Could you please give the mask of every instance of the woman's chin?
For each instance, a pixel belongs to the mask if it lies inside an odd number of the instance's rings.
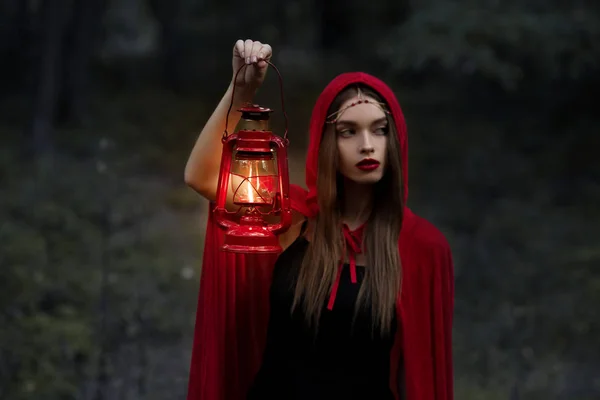
[[[383,178],[382,174],[378,171],[373,171],[365,173],[353,174],[349,176],[346,176],[346,179],[351,182],[358,185],[372,185],[377,183]]]

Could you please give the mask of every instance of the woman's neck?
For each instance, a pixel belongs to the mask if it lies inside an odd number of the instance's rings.
[[[373,189],[372,185],[359,184],[349,180],[345,180],[344,185],[344,199],[342,221],[352,230],[356,229],[366,222],[370,215],[372,207],[373,197]]]

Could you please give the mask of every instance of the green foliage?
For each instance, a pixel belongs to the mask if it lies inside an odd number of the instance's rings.
[[[161,235],[143,231],[162,207],[164,195],[157,191],[154,198],[139,180],[129,179],[127,169],[121,166],[117,156],[104,152],[95,161],[81,162],[65,158],[44,161],[35,167],[11,164],[11,170],[1,170],[7,178],[0,204],[0,280],[1,284],[0,297],[0,397],[9,400],[75,398],[87,382],[94,383],[99,373],[99,357],[104,354],[110,361],[126,344],[142,342],[146,347],[139,352],[151,352],[150,344],[179,341],[184,327],[190,327],[190,318],[184,313],[172,314],[172,310],[180,308],[194,297],[197,282],[182,278],[179,266]],[[125,375],[109,365],[104,373]],[[190,296],[181,296],[182,288]]]
[[[9,345],[3,349],[2,371],[13,379],[3,379],[3,398],[37,398],[36,393],[53,394],[61,396],[72,395],[76,389],[79,360],[90,355],[92,350],[91,325],[91,312],[88,293],[93,293],[89,254],[84,249],[89,247],[92,240],[99,237],[98,231],[79,218],[70,207],[54,202],[50,198],[41,196],[37,186],[31,179],[12,180],[8,188],[9,196],[2,197],[0,238],[2,259],[1,280],[4,287],[0,298],[3,305],[9,305],[1,315],[0,342]]]
[[[541,79],[548,80],[558,78],[576,79],[598,67],[600,56],[600,17],[584,9],[562,10],[550,7],[540,11],[530,10],[524,5],[512,6],[499,2],[494,5],[477,3],[473,4],[467,0],[461,1],[433,2],[429,5],[417,6],[406,23],[395,28],[379,47],[379,55],[390,61],[392,68],[397,71],[415,70],[421,71],[435,65],[447,71],[468,75],[479,74],[498,82],[509,90],[517,88],[523,79]]]

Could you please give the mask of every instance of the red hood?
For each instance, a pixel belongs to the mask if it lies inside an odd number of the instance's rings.
[[[306,202],[312,217],[318,212],[317,195],[318,153],[328,109],[335,98],[340,92],[350,85],[360,83],[368,86],[380,94],[389,106],[389,110],[395,122],[401,150],[401,161],[403,173],[403,196],[405,205],[408,194],[408,154],[407,131],[404,116],[400,106],[392,90],[381,80],[371,75],[361,72],[352,72],[340,74],[327,85],[319,97],[313,109],[309,130],[310,134],[306,165],[306,184],[308,191]]]

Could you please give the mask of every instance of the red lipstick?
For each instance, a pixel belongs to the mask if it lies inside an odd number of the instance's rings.
[[[364,171],[372,171],[378,168],[380,164],[380,162],[376,160],[368,158],[365,158],[358,163],[357,162],[356,167]]]

